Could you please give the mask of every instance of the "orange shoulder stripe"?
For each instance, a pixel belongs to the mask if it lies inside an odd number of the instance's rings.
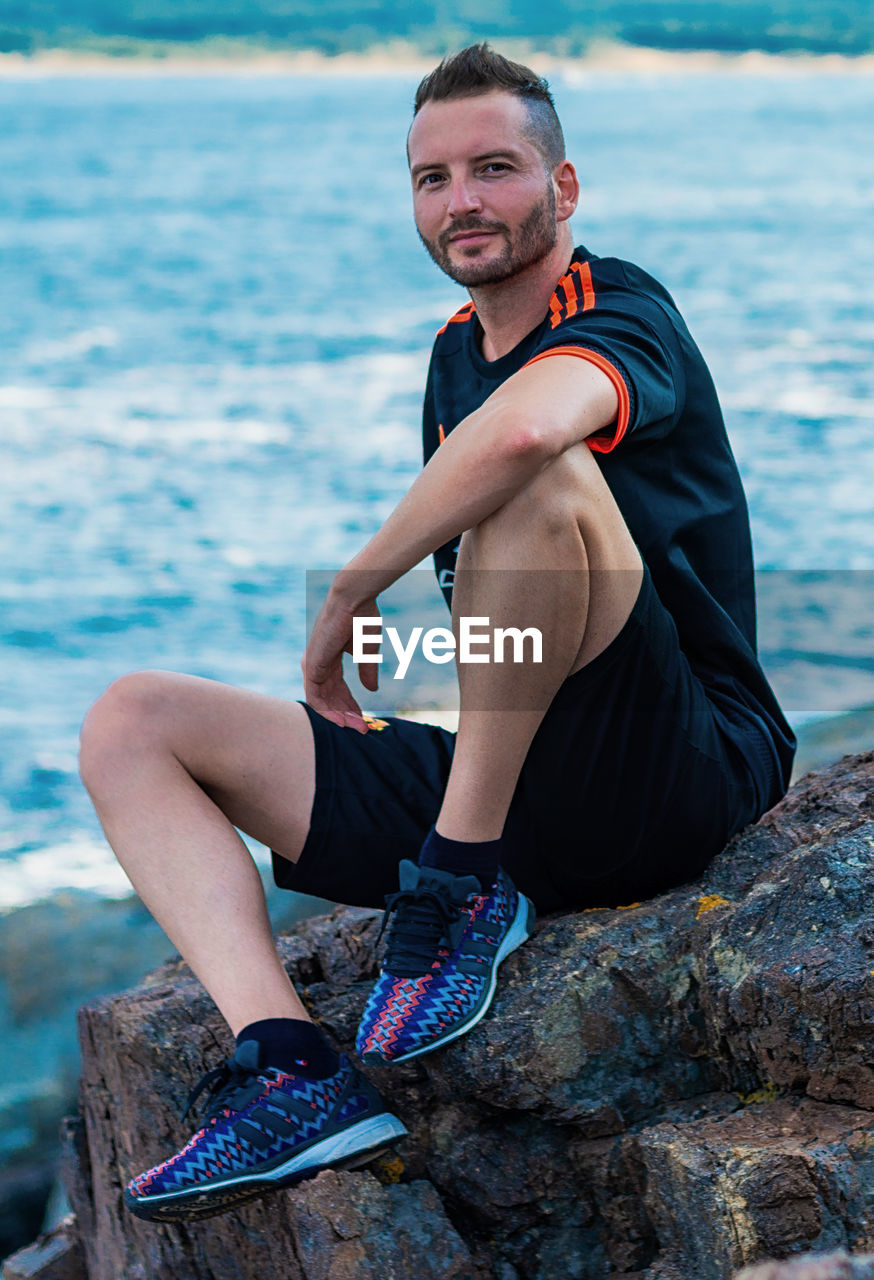
[[[437,332],[437,337],[445,332],[450,324],[457,323],[464,323],[471,319],[475,311],[474,303],[471,301],[462,306],[457,312],[453,314]]]
[[[560,282],[566,298],[565,318],[570,318],[577,312],[578,307],[576,290],[574,286],[574,278],[572,274],[568,274]]]
[[[593,309],[596,301],[590,266],[588,262],[582,263],[574,262],[567,273],[559,281],[549,303],[551,329],[555,329],[562,321],[575,315],[580,309],[584,311]],[[560,298],[559,289],[564,294],[564,301]]]
[[[583,292],[583,311],[594,309],[595,304],[595,292],[591,272],[591,268],[589,262],[581,263],[572,263],[572,269],[578,272],[582,286]]]
[[[551,314],[551,328],[556,328],[561,321],[562,304],[559,299],[557,291],[550,296],[549,307]]]
[[[604,453],[611,452],[619,443],[626,433],[630,419],[630,398],[628,388],[622,375],[616,366],[598,352],[585,348],[574,346],[557,346],[534,356],[524,367],[551,356],[560,355],[570,355],[581,358],[594,365],[607,375],[616,390],[619,402],[619,407],[615,427],[612,433],[600,432],[587,437],[586,442],[591,451]]]

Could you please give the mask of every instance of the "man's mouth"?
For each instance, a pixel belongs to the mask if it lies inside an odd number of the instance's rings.
[[[475,247],[484,243],[496,235],[497,231],[490,229],[473,229],[457,232],[448,238],[448,244],[460,247]]]

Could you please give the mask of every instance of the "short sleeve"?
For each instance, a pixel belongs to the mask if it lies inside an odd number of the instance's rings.
[[[664,302],[628,282],[621,271],[599,270],[600,262],[574,262],[550,300],[549,322],[528,364],[558,354],[570,354],[595,363],[612,381],[620,401],[617,420],[608,430],[589,437],[588,445],[595,452],[611,452],[629,432],[663,435],[674,425],[682,411],[685,385],[676,331]]]
[[[426,465],[440,444],[440,429],[437,420],[434,393],[434,360],[433,352],[429,366],[423,402],[422,422],[423,436],[423,461]]]

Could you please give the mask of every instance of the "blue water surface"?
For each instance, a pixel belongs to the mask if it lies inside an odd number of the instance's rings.
[[[113,676],[144,665],[179,669],[296,697],[305,635],[304,572],[339,565],[377,528],[417,473],[419,404],[433,331],[465,298],[428,261],[412,227],[403,143],[416,79],[398,76],[149,76],[0,80],[0,245],[5,303],[0,323],[0,856],[0,906],[73,882],[113,891],[111,860],[74,769],[81,715]],[[584,185],[575,236],[595,252],[638,260],[672,290],[713,369],[749,497],[758,565],[766,570],[874,570],[873,308],[874,86],[870,78],[809,73],[649,76],[583,71],[553,76],[557,102]],[[871,632],[860,573],[840,636],[820,608],[820,685],[787,676],[783,698],[798,717],[874,702]],[[768,662],[805,652],[778,629],[768,631]]]

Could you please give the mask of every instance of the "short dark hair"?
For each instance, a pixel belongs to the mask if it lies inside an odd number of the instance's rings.
[[[511,61],[496,52],[485,42],[469,46],[446,58],[420,82],[415,96],[414,117],[428,101],[442,101],[476,96],[498,90],[513,94],[525,103],[529,118],[529,138],[541,153],[550,171],[565,158],[565,144],[562,130],[547,81],[526,66]]]

